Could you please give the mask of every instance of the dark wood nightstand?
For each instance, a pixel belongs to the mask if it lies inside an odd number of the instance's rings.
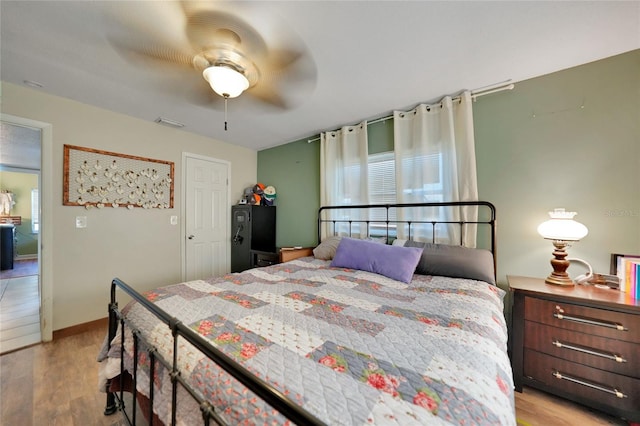
[[[640,422],[640,300],[633,299],[621,291],[580,285],[565,287],[546,284],[543,279],[515,276],[507,276],[510,289],[513,294],[512,326],[510,339],[512,343],[512,365],[516,391],[521,392],[524,384],[623,418],[630,422]]]

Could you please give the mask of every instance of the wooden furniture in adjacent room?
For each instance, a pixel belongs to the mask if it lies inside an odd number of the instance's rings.
[[[546,284],[543,279],[515,276],[507,276],[510,289],[513,294],[512,327],[511,333],[512,347],[512,365],[516,391],[521,392],[524,384],[620,417],[631,423],[640,423],[640,300],[634,299],[629,295],[616,290],[579,285],[572,287],[563,287]]]
[[[17,226],[21,225],[21,216],[0,216],[0,224],[12,224]]]
[[[15,226],[11,223],[2,223],[0,226],[0,269],[5,270],[14,269],[14,260],[16,256],[16,241]]]

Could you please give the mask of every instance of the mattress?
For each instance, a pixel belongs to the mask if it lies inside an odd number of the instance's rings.
[[[327,424],[340,425],[487,424],[515,425],[512,372],[507,352],[507,331],[503,313],[503,290],[481,281],[437,276],[417,275],[407,284],[365,271],[330,267],[329,262],[308,257],[281,264],[205,280],[191,281],[156,289],[145,294],[146,298],[197,332],[200,336]],[[179,338],[177,358],[182,377],[202,396],[216,407],[216,411],[230,424],[289,424],[286,419],[185,341]],[[157,354],[170,362],[173,358],[173,337],[170,330],[140,304],[132,302],[122,310],[129,324],[157,349]],[[154,411],[165,424],[170,424],[171,384],[167,370],[158,364],[154,373]],[[203,421],[198,406],[184,390],[178,393],[178,424],[199,424]],[[140,352],[137,388],[143,394],[149,396],[149,359],[146,352]],[[129,327],[125,328],[124,366],[132,372],[133,341]],[[115,336],[109,353],[112,363],[121,357],[120,336]]]

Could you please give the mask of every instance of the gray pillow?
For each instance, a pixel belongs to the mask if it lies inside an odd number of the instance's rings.
[[[423,252],[420,261],[417,266],[415,273],[425,275],[435,275],[470,279],[483,281],[494,285],[496,284],[494,272],[493,255],[489,250],[420,242],[410,240],[405,243],[404,247],[423,247]]]
[[[324,239],[313,251],[314,256],[316,259],[327,260],[332,260],[335,255],[338,246],[342,237],[338,236],[331,236]]]
[[[327,260],[332,260],[336,253],[337,248],[340,242],[343,237],[339,236],[329,236],[322,241],[313,251],[314,256],[316,259]],[[368,237],[363,239],[364,240],[370,241],[382,244],[385,244],[386,238],[383,237],[379,238],[372,237]]]

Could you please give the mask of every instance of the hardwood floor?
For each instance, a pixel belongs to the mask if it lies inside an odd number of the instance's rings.
[[[519,426],[592,426],[615,425],[626,426],[628,423],[622,419],[613,417],[598,411],[592,410],[587,407],[562,399],[532,388],[525,387],[522,393],[515,392],[516,410],[516,414]]]
[[[82,426],[90,425],[103,426],[120,426],[125,424],[119,412],[109,417],[103,415],[105,395],[97,390],[98,365],[96,358],[107,329],[106,320],[92,323],[84,327],[78,327],[71,331],[54,332],[54,341],[33,346],[0,356],[0,425],[38,426],[49,425]],[[614,418],[571,402],[563,400],[526,387],[523,393],[516,393],[516,415],[521,426],[570,426],[627,425],[623,420]]]
[[[40,303],[37,269],[37,262],[35,268],[35,275],[29,275],[0,279],[0,354],[40,342],[41,338],[39,309]],[[29,273],[28,269],[33,267],[19,266],[13,270],[2,271],[3,277],[12,276],[18,273],[17,268],[23,273]],[[13,263],[20,265],[21,261]]]
[[[20,277],[38,274],[38,258],[32,259],[18,259],[14,260],[13,268],[11,269],[0,270],[0,280]]]
[[[97,384],[98,365],[96,358],[106,331],[106,320],[91,329],[75,335],[59,337],[54,335],[54,341],[33,346],[0,356],[0,424],[5,425],[35,426],[46,425],[82,426],[88,425],[105,426],[119,426],[124,424],[119,413],[109,416],[103,416],[105,394],[98,391]]]

